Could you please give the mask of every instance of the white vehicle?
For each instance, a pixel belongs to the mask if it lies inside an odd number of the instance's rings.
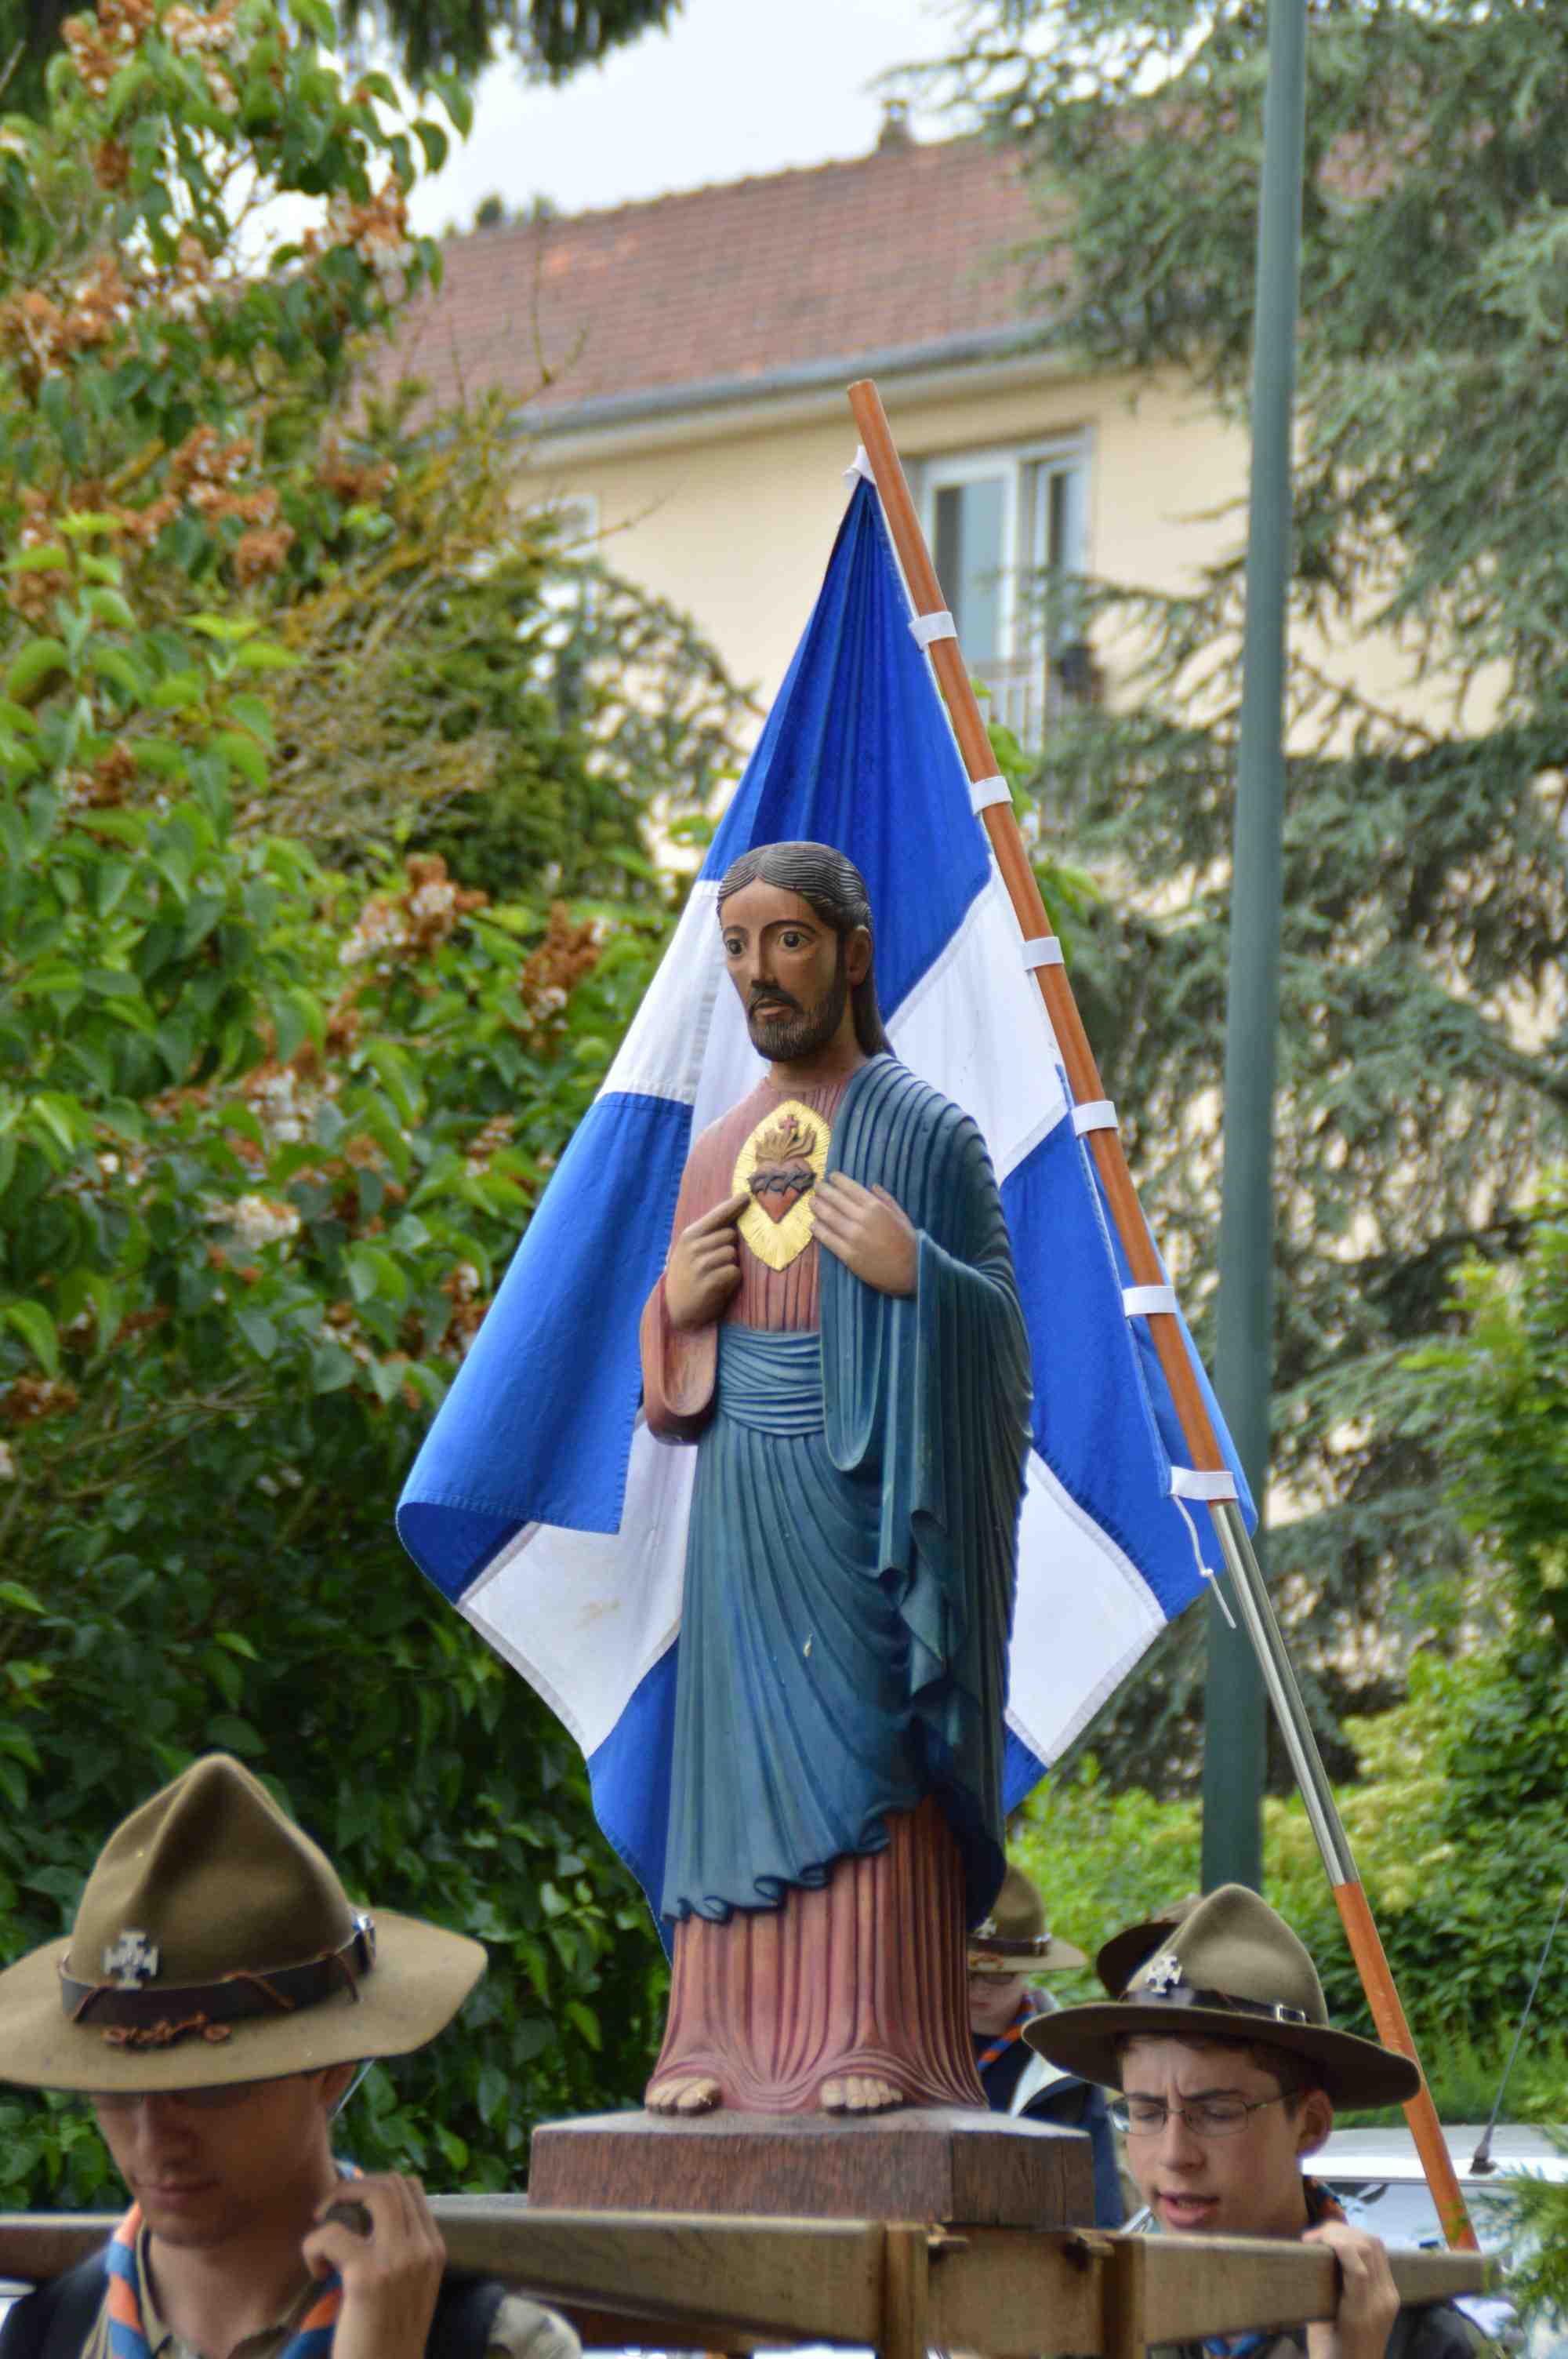
[[[1332,2190],[1352,2221],[1368,2228],[1391,2246],[1441,2248],[1445,2241],[1409,2128],[1336,2130],[1308,2166],[1314,2176]],[[1525,2175],[1568,2182],[1568,2158],[1544,2129],[1499,2124],[1489,2143],[1490,2169],[1477,2174],[1471,2167],[1486,2125],[1462,2125],[1444,2128],[1445,2139],[1482,2249],[1506,2256],[1512,2232],[1509,2185]],[[1465,2297],[1459,2305],[1506,2349],[1524,2352],[1527,2359],[1568,2359],[1568,2320],[1538,2319],[1525,2337],[1511,2304],[1502,2295]]]

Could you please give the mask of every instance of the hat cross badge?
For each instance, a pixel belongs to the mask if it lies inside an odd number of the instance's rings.
[[[114,1977],[114,1987],[134,1991],[157,1974],[160,1955],[158,1948],[148,1940],[145,1931],[135,1929],[123,1929],[115,1941],[103,1951],[103,1965],[104,1973]]]
[[[1183,1982],[1183,1972],[1180,1959],[1173,1952],[1166,1952],[1153,1960],[1147,1969],[1143,1979],[1145,1989],[1159,1995],[1165,1995]]]

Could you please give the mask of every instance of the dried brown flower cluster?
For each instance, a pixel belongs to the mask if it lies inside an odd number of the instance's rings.
[[[384,972],[398,961],[415,962],[428,956],[449,939],[462,918],[489,902],[485,892],[462,888],[449,878],[445,860],[440,855],[420,855],[407,861],[408,887],[399,896],[373,895],[365,903],[351,931],[340,948],[339,962],[346,967],[371,961]]]
[[[344,457],[337,444],[329,444],[317,469],[316,483],[346,507],[375,498],[394,481],[396,470],[389,463],[357,464]]]
[[[56,1379],[23,1376],[16,1377],[0,1396],[0,1419],[13,1428],[71,1411],[79,1405],[79,1394],[74,1386]]]
[[[295,538],[293,527],[278,518],[278,494],[268,484],[243,492],[233,487],[254,461],[254,446],[246,437],[223,440],[214,427],[205,424],[194,429],[171,456],[168,473],[168,494],[192,506],[211,523],[239,518],[247,527],[235,544],[232,560],[238,583],[244,588],[279,570]]]
[[[196,59],[207,66],[215,95],[232,103],[233,93],[226,77],[214,71],[215,62],[232,41],[239,0],[218,0],[211,8],[195,8],[179,0],[159,14],[156,0],[99,0],[96,14],[71,16],[61,26],[61,37],[88,94],[103,98],[115,74],[150,31],[156,29],[178,55]]]
[[[87,479],[70,487],[64,510],[107,516],[134,547],[145,552],[182,509],[192,508],[212,526],[237,519],[245,527],[233,547],[232,560],[237,582],[245,587],[279,569],[295,538],[294,528],[280,517],[278,493],[267,484],[237,488],[254,461],[254,444],[245,437],[224,438],[211,423],[193,429],[168,457],[164,491],[143,507],[130,507],[114,500],[100,482]],[[70,589],[70,576],[59,568],[7,575],[5,593],[13,610],[30,621],[40,622],[51,613],[55,598]],[[23,493],[24,519],[19,537],[21,548],[46,546],[59,538],[61,521],[45,493],[32,487]],[[4,347],[9,306],[0,306],[0,348]]]
[[[524,1013],[515,1027],[534,1054],[546,1054],[560,1037],[570,994],[579,981],[597,965],[601,952],[598,930],[592,920],[575,926],[565,903],[552,902],[545,938],[524,962],[517,983]]]
[[[59,568],[48,567],[34,571],[8,573],[5,577],[5,597],[14,611],[27,620],[38,624],[50,615],[56,599],[70,588],[70,573]],[[30,486],[22,493],[24,518],[18,537],[21,549],[45,548],[55,542],[59,532],[45,495]]]
[[[130,175],[131,157],[129,149],[119,139],[110,136],[104,138],[94,152],[93,168],[95,178],[103,189],[113,191],[125,186]]]
[[[96,98],[105,94],[115,72],[124,65],[156,19],[155,0],[100,0],[96,14],[69,17],[61,27],[61,37],[86,91]]]
[[[328,243],[351,248],[389,294],[396,292],[400,273],[412,255],[406,192],[391,177],[382,189],[362,203],[355,203],[341,192],[330,199],[328,209]]]
[[[489,1309],[489,1298],[481,1296],[479,1274],[470,1264],[460,1264],[441,1281],[441,1290],[452,1304],[449,1322],[437,1345],[438,1353],[460,1358],[466,1353]]]
[[[114,744],[100,756],[89,770],[71,773],[65,785],[64,799],[69,807],[80,809],[114,809],[125,802],[139,776],[134,755],[122,744]]]
[[[515,1117],[505,1113],[491,1117],[475,1135],[465,1150],[465,1163],[470,1173],[477,1176],[488,1169],[494,1155],[509,1144],[515,1127]]]
[[[105,345],[131,317],[131,294],[117,259],[102,255],[88,275],[70,289],[69,300],[62,304],[35,287],[14,294],[0,304],[0,353],[12,360],[24,390],[31,397],[44,378],[71,354]]]

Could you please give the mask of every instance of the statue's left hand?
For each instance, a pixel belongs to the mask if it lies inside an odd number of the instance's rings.
[[[908,1297],[916,1290],[918,1266],[918,1234],[896,1201],[882,1188],[869,1189],[838,1170],[824,1180],[816,1190],[814,1228],[816,1239],[866,1283],[889,1295]]]

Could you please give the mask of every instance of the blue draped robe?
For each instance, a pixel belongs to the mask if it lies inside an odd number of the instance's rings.
[[[776,1906],[790,1886],[822,1886],[835,1859],[886,1847],[885,1814],[936,1796],[962,1851],[969,1922],[987,1913],[1004,1872],[1001,1766],[1007,1657],[1031,1389],[1029,1353],[1000,1198],[984,1144],[973,1121],[890,1056],[871,1059],[849,1081],[833,1129],[827,1169],[888,1190],[918,1231],[918,1284],[909,1299],[881,1294],[821,1251],[819,1332],[787,1333],[720,1326],[715,1409],[701,1439],[686,1571],[664,1913],[725,1920],[732,1909]]]

